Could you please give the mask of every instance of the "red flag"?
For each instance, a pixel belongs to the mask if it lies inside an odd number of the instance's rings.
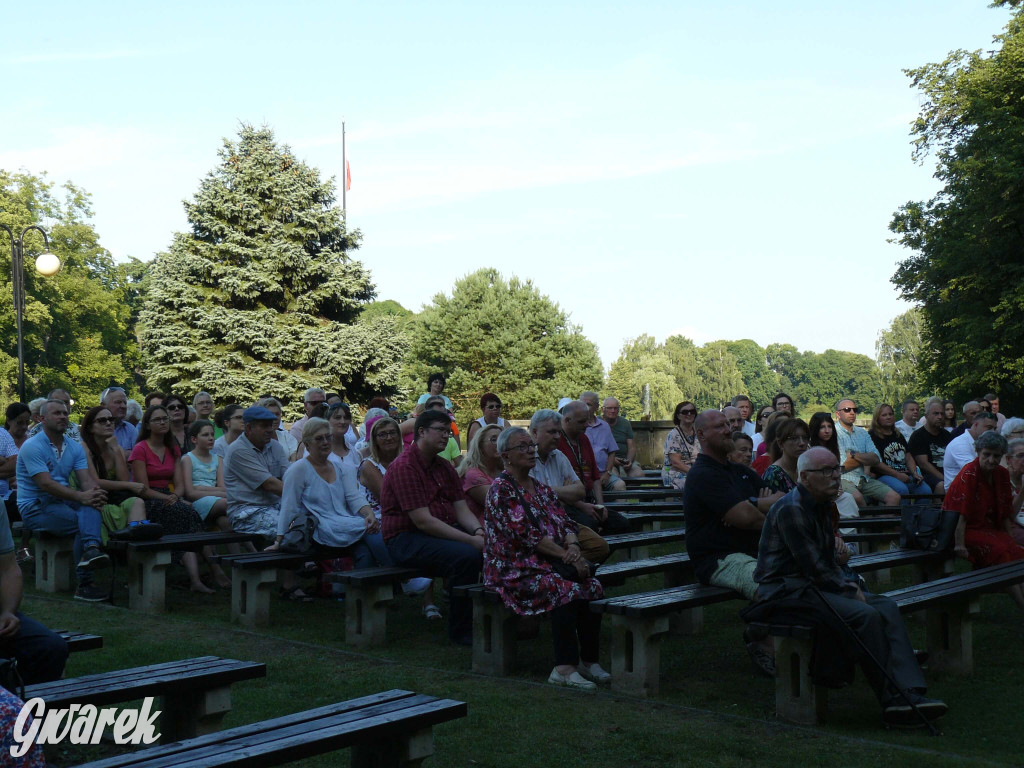
[[[346,163],[345,174],[346,172],[345,187],[346,191],[351,191],[351,175],[350,164],[346,158]]]

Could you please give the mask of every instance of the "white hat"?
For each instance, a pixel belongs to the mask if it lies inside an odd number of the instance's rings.
[[[556,410],[561,412],[564,407],[571,402],[573,402],[573,399],[568,397],[564,397],[559,400],[558,405]]]

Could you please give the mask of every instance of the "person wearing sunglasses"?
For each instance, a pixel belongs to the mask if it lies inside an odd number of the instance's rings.
[[[683,401],[676,406],[673,417],[674,429],[667,435],[664,447],[664,461],[662,471],[662,481],[664,486],[682,490],[688,473],[702,449],[697,439],[694,424],[697,413],[696,405],[689,401]]]
[[[843,489],[850,493],[858,490],[868,503],[874,502],[889,506],[900,505],[900,495],[888,486],[870,476],[869,469],[881,463],[881,457],[867,430],[855,425],[858,409],[852,399],[842,399],[835,405],[836,431],[840,462],[843,469],[842,482]]]
[[[100,508],[103,526],[101,531],[103,545],[107,542],[110,533],[126,527],[129,523],[146,519],[145,506],[142,496],[144,491],[143,483],[132,480],[128,464],[114,436],[113,427],[114,418],[105,406],[96,406],[86,413],[82,422],[82,444],[86,454],[88,469],[96,483],[107,492],[107,502]]]
[[[383,479],[380,497],[383,538],[396,565],[419,569],[427,575],[446,578],[449,588],[476,583],[481,571],[484,530],[467,505],[462,482],[451,463],[440,458],[451,436],[451,422],[445,410],[427,409],[416,418],[414,425],[414,443],[391,462]],[[470,598],[450,593],[448,630],[450,641],[460,645],[472,645],[472,606]]]
[[[189,406],[183,397],[175,394],[170,394],[165,399],[162,406],[167,412],[169,419],[168,431],[174,440],[179,452],[182,456],[187,453],[190,448],[187,433],[188,410]]]

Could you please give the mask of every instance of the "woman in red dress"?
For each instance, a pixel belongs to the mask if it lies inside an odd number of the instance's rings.
[[[977,457],[965,466],[956,477],[945,494],[943,509],[958,511],[962,515],[955,532],[954,552],[958,556],[969,559],[975,568],[995,565],[1024,559],[1024,550],[1014,539],[1011,533],[1012,522],[1015,517],[1012,506],[1012,492],[1008,470],[999,464],[1007,449],[1007,440],[995,432],[985,432],[976,442]],[[1024,613],[1024,586],[1015,583],[1006,590]]]

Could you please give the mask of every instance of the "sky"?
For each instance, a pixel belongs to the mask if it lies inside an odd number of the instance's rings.
[[[760,344],[791,343],[803,350],[843,349],[874,356],[877,335],[908,307],[889,280],[906,251],[887,241],[892,213],[906,201],[929,199],[938,189],[932,160],[915,165],[908,130],[923,101],[902,70],[940,61],[953,49],[989,49],[1011,14],[982,0],[886,0],[882,2],[583,2],[455,3],[248,2],[111,3],[19,3],[5,11],[5,45],[0,54],[7,108],[0,126],[0,167],[71,181],[92,194],[95,230],[114,257],[149,260],[189,227],[182,206],[218,162],[217,151],[245,123],[268,126],[299,158],[340,182],[342,174],[341,127],[345,120],[352,187],[347,196],[347,224],[362,231],[363,246],[353,254],[371,270],[379,295],[415,311],[482,266],[528,279],[564,309],[610,364],[631,337],[682,334],[696,341],[751,338]]]

